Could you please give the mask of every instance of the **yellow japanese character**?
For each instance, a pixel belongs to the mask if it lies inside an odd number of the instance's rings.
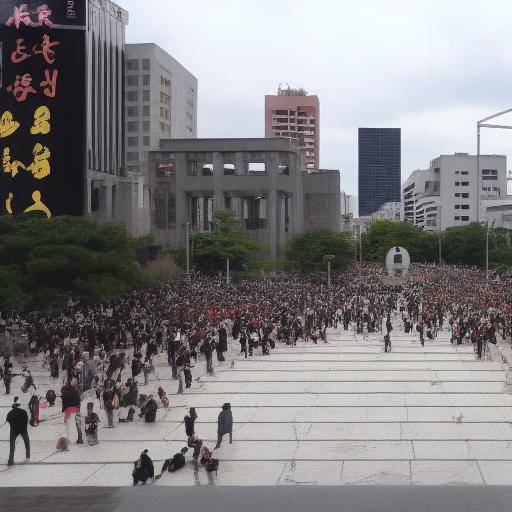
[[[11,157],[10,148],[6,147],[3,151],[2,160],[2,165],[4,173],[10,173],[13,178],[17,175],[20,168],[27,169],[25,165],[17,160],[11,161]]]
[[[0,138],[4,138],[9,136],[13,134],[19,127],[20,123],[14,120],[13,115],[10,111],[5,111],[2,115],[0,119]]]
[[[51,155],[49,148],[38,143],[34,146],[33,153],[34,159],[32,163],[26,169],[31,172],[34,178],[38,179],[42,179],[49,175],[51,171],[50,164],[48,160]]]
[[[34,121],[33,125],[30,129],[30,133],[33,135],[40,134],[46,135],[50,132],[51,128],[49,121],[50,121],[50,109],[46,106],[40,106],[35,110],[34,115]]]
[[[34,211],[41,211],[46,214],[47,218],[51,218],[51,213],[47,206],[41,201],[41,191],[35,190],[32,194],[32,199],[34,202],[34,204],[25,209],[23,213],[26,213]]]
[[[13,213],[11,205],[13,197],[13,193],[9,192],[8,197],[5,201],[5,204],[6,210],[10,215]]]

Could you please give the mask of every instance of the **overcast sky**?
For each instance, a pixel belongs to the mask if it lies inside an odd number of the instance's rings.
[[[476,120],[512,106],[512,1],[505,0],[117,0],[130,14],[127,42],[155,42],[179,61],[199,79],[198,137],[264,137],[264,94],[274,94],[281,81],[319,95],[321,115],[320,167],[341,170],[342,188],[357,195],[357,127],[402,127],[402,179],[406,178],[413,169],[428,167],[431,158],[440,154],[476,151]],[[512,155],[512,132],[488,130],[483,134],[482,152]],[[512,124],[512,116],[501,120]]]

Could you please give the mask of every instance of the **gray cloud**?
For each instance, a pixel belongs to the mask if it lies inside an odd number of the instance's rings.
[[[127,29],[127,42],[156,42],[194,73],[199,81],[199,137],[264,136],[264,95],[273,92],[283,80],[319,96],[321,107],[321,166],[341,169],[343,187],[357,194],[357,127],[362,126],[396,126],[402,128],[402,173],[405,178],[413,168],[425,168],[433,155],[458,151],[475,152],[475,120],[511,105],[512,78],[509,39],[512,2],[497,0],[449,0],[368,0],[362,1],[312,0],[190,0],[179,2],[175,0],[118,0],[130,13],[130,24]],[[512,141],[512,134],[489,133],[484,134],[483,151],[507,154]]]

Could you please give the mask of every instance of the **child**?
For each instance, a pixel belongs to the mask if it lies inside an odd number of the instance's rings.
[[[93,410],[93,403],[89,402],[87,405],[87,415],[85,419],[85,431],[88,443],[91,446],[98,444],[97,426],[100,421],[98,416]]]

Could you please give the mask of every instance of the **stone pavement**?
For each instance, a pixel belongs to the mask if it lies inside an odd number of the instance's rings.
[[[468,484],[512,485],[512,396],[504,392],[508,368],[502,361],[476,361],[472,346],[453,347],[449,342],[449,332],[442,332],[436,341],[421,347],[418,340],[395,329],[392,333],[393,352],[385,355],[380,339],[375,336],[365,339],[350,332],[330,330],[327,344],[300,344],[293,348],[280,345],[268,356],[258,356],[245,360],[237,356],[233,367],[230,359],[216,370],[213,376],[205,376],[202,364],[195,369],[195,377],[200,377],[184,395],[175,395],[177,381],[171,381],[164,355],[160,358],[153,381],[142,392],[154,391],[160,385],[172,393],[170,410],[159,410],[156,424],[120,424],[114,429],[104,429],[106,421],[102,410],[98,446],[73,446],[68,453],[55,452],[55,441],[64,431],[58,407],[42,411],[49,419],[31,431],[32,462],[9,469],[0,465],[0,486],[129,486],[133,462],[144,448],[148,448],[158,472],[164,459],[179,451],[186,441],[182,420],[188,408],[193,405],[199,413],[195,431],[212,448],[216,439],[216,419],[222,403],[231,402],[235,423],[232,446],[225,441],[215,455],[221,460],[218,475],[208,478],[203,468],[196,469],[192,463],[175,474],[165,474],[157,486],[218,485],[242,486],[299,484],[322,485],[353,484],[425,485]],[[30,365],[43,396],[51,382],[39,362]],[[9,428],[4,426],[0,431],[0,461],[7,461]],[[8,411],[12,399],[2,394],[0,398],[0,422]],[[19,439],[16,454],[16,461],[24,460],[23,445]],[[20,394],[21,402],[26,404],[30,396]],[[13,389],[19,390],[22,381],[18,378]]]

